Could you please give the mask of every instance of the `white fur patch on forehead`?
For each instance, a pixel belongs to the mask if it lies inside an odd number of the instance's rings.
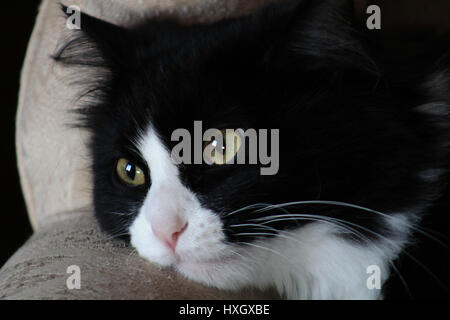
[[[158,184],[163,181],[173,181],[178,180],[178,169],[171,157],[170,151],[165,147],[157,133],[153,128],[149,127],[145,132],[140,132],[138,139],[135,143],[135,145],[146,162],[150,170],[150,174],[152,185]]]

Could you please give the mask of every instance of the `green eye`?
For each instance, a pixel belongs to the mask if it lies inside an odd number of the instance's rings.
[[[239,134],[236,130],[226,129],[221,130],[223,141],[223,145],[219,151],[219,147],[216,147],[217,143],[216,140],[205,142],[204,149],[207,147],[212,151],[204,153],[212,164],[221,165],[225,164],[231,161],[235,156],[238,152],[241,146],[242,142],[241,136]]]
[[[127,184],[131,186],[139,186],[145,184],[145,175],[143,170],[139,167],[128,160],[124,158],[122,158],[117,161],[116,170],[117,174],[120,180]]]

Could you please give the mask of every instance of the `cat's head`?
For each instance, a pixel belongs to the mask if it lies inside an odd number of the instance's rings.
[[[443,115],[448,113],[442,97],[432,98],[412,87],[399,85],[398,90],[389,85],[383,69],[351,17],[351,10],[344,1],[296,1],[271,6],[245,17],[221,21],[207,25],[185,25],[169,20],[151,20],[126,29],[82,13],[80,37],[68,42],[56,55],[56,60],[83,67],[88,95],[92,93],[97,101],[81,109],[82,121],[92,132],[90,147],[93,163],[95,213],[102,227],[113,235],[129,237],[141,256],[163,265],[172,265],[191,278],[226,288],[252,283],[255,278],[269,278],[274,269],[289,268],[282,258],[296,253],[314,266],[316,256],[306,248],[325,247],[324,238],[373,244],[384,238],[403,239],[410,223],[426,206],[439,189],[445,154],[442,145]],[[177,129],[190,133],[192,148],[183,150],[182,157],[191,154],[191,161],[211,143],[197,140],[210,128],[255,130],[258,143],[255,150],[263,150],[260,144],[266,140],[271,163],[263,162],[258,151],[256,164],[248,162],[256,144],[242,143],[247,155],[245,164],[221,164],[222,157],[213,164],[178,163],[171,154],[180,142],[172,138]],[[262,174],[262,167],[275,169],[268,174]],[[398,217],[396,227],[388,216]]]

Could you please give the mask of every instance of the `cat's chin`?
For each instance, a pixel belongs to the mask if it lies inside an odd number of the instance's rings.
[[[195,273],[199,270],[207,271],[209,269],[216,269],[220,266],[224,264],[233,264],[237,259],[231,256],[225,256],[216,258],[206,259],[201,259],[183,258],[176,254],[168,254],[160,255],[156,256],[147,254],[146,252],[142,252],[138,249],[138,253],[141,257],[150,262],[158,265],[162,267],[173,267],[183,273]]]
[[[226,256],[215,258],[199,260],[188,258],[184,259],[174,255],[151,256],[147,254],[138,251],[139,255],[146,260],[163,268],[172,268],[190,280],[201,283],[205,285],[227,290],[233,290],[241,288],[245,285],[243,279],[238,279],[233,271],[235,266],[239,265],[239,262],[237,258],[230,256]]]

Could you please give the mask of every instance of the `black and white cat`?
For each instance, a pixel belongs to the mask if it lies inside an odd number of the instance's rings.
[[[396,63],[384,63],[353,18],[350,1],[302,0],[270,5],[248,16],[206,24],[184,25],[169,19],[154,19],[126,29],[84,14],[80,17],[82,29],[55,54],[56,61],[82,68],[87,89],[84,95],[95,97],[95,102],[81,107],[82,125],[93,131],[90,146],[93,162],[95,214],[105,231],[129,241],[143,258],[164,266],[170,266],[191,279],[217,288],[238,289],[243,287],[276,288],[282,296],[291,299],[382,299],[382,290],[368,286],[369,270],[377,269],[382,285],[388,278],[395,260],[409,242],[411,234],[445,185],[449,151],[450,72],[444,59],[438,55],[429,57],[433,64],[421,67],[410,61],[398,68],[412,72],[399,75]],[[170,152],[178,142],[172,140],[172,132],[181,128],[193,133],[195,121],[201,121],[204,129],[279,129],[279,168],[277,174],[261,175],[262,164],[192,164],[175,162]]]

